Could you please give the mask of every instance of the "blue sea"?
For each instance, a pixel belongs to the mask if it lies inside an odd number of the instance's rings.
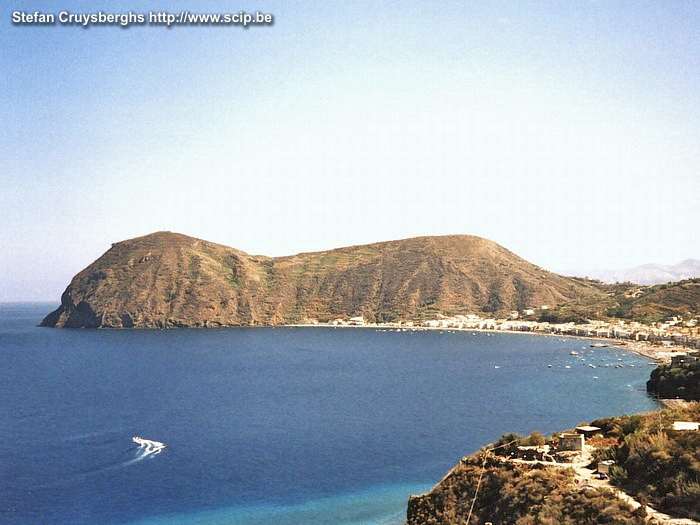
[[[590,342],[564,337],[437,331],[396,332],[373,329],[295,328],[253,328],[193,330],[66,330],[35,327],[54,304],[0,304],[0,523],[141,524],[391,524],[404,522],[408,495],[430,489],[460,458],[510,431],[552,433],[598,417],[653,410],[658,406],[643,390],[651,370],[648,360],[615,348],[590,348]],[[159,453],[132,441],[134,435],[168,445]]]

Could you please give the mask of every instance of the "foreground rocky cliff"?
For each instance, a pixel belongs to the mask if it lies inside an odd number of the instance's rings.
[[[551,273],[531,264],[493,242],[474,236],[424,237],[273,258],[249,255],[242,251],[176,233],[160,232],[114,244],[103,256],[75,276],[61,298],[61,306],[44,319],[42,326],[99,328],[104,327],[136,327],[143,328],[257,325],[294,323],[314,319],[321,321],[358,316],[377,322],[398,319],[421,319],[427,316],[481,312],[506,312],[534,305],[553,304],[601,293],[595,286]]]
[[[690,402],[681,407],[644,414],[600,419],[590,423],[600,431],[587,442],[581,461],[568,464],[513,460],[511,455],[518,452],[518,445],[544,445],[543,437],[535,433],[528,438],[511,434],[502,437],[498,442],[471,456],[466,457],[455,467],[428,493],[410,498],[407,513],[407,525],[472,525],[485,523],[522,525],[653,524],[696,524],[700,517],[700,433],[693,430],[677,430],[674,421],[700,422],[700,402]],[[598,479],[593,473],[600,460],[612,461],[609,471],[610,481]]]
[[[483,464],[479,455],[467,459],[450,472],[446,478],[428,494],[411,498],[408,506],[407,525],[481,525],[487,523],[521,525],[591,525],[603,523],[622,525],[642,525],[648,522],[629,505],[614,496],[610,490],[598,488],[581,490],[576,486],[574,472],[560,468],[506,463],[492,459]]]

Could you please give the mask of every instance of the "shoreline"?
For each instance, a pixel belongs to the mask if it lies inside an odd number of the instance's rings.
[[[272,325],[279,327],[322,328],[378,329],[396,331],[438,331],[445,332],[502,333],[583,340],[605,342],[606,347],[615,348],[628,351],[656,361],[660,364],[668,363],[674,355],[683,354],[694,350],[684,346],[678,346],[673,350],[645,341],[635,341],[624,339],[563,334],[547,333],[532,331],[490,329],[468,328],[424,327],[398,327],[390,325],[339,325],[317,324],[292,324],[288,325]]]

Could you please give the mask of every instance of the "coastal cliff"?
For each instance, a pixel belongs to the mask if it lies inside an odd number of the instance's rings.
[[[647,392],[664,399],[680,399],[690,401],[700,401],[700,353],[695,353],[675,356],[671,363],[663,364],[652,371],[650,379],[646,383]]]
[[[497,442],[462,460],[429,493],[410,497],[407,510],[407,525],[471,525],[484,523],[526,525],[580,525],[606,523],[634,525],[648,523],[686,524],[695,523],[700,517],[700,431],[678,430],[674,421],[700,421],[700,402],[691,402],[679,408],[669,408],[646,414],[599,419],[590,423],[599,430],[592,438],[587,440],[579,460],[573,459],[571,464],[512,459],[522,445],[545,444],[542,436],[536,433],[527,438],[513,434],[505,435]],[[610,463],[608,480],[594,474],[600,460]]]
[[[483,463],[480,455],[466,459],[456,467],[428,494],[411,497],[408,504],[407,525],[480,525],[485,523],[523,525],[592,525],[602,523],[612,523],[620,525],[641,525],[647,523],[643,516],[636,514],[631,506],[616,498],[611,491],[604,489],[577,490],[573,472],[560,468],[502,462],[495,459]],[[608,520],[601,520],[600,516],[607,516]]]
[[[60,307],[43,319],[42,326],[84,328],[133,328],[202,327],[290,324],[315,319],[322,321],[359,316],[374,322],[408,319],[419,320],[439,314],[493,313],[520,310],[530,305],[559,304],[582,297],[602,296],[600,289],[590,283],[557,275],[529,263],[496,243],[479,237],[464,235],[413,238],[275,258],[251,255],[239,250],[172,232],[159,232],[114,244],[104,255],[75,276],[63,294]]]

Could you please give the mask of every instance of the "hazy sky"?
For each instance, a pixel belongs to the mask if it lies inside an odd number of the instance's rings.
[[[177,231],[259,254],[278,255],[423,235],[465,233],[490,238],[530,261],[556,272],[581,275],[593,268],[621,268],[649,262],[672,264],[700,254],[700,8],[698,1],[445,2],[403,1],[195,2],[29,2],[9,0],[3,7],[0,41],[0,100],[2,176],[0,195],[0,300],[57,300],[72,276],[118,241],[160,230]],[[276,16],[271,27],[135,27],[13,26],[13,10],[85,13],[156,12],[168,4],[168,10],[216,13],[258,10]]]

